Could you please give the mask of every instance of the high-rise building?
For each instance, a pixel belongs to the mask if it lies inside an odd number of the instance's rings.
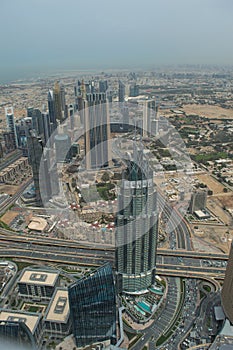
[[[129,128],[129,109],[126,103],[125,103],[121,109],[123,118],[123,122],[122,125],[123,131],[128,132]]]
[[[63,104],[61,91],[61,87],[59,83],[60,82],[55,82],[54,88],[53,91],[54,109],[55,118],[61,122],[64,119],[62,111],[62,104]]]
[[[3,135],[5,147],[5,152],[8,153],[15,150],[15,138],[13,133],[9,132],[4,132]]]
[[[14,147],[15,149],[18,148],[18,142],[16,130],[14,118],[14,114],[13,107],[8,107],[6,108],[5,109],[5,113],[7,125],[8,132],[12,133],[14,142]]]
[[[224,281],[221,293],[222,306],[225,313],[232,325],[233,323],[233,242],[232,242],[230,251],[229,256],[228,263],[226,269]]]
[[[65,134],[57,134],[54,139],[55,146],[56,152],[56,161],[59,162],[66,162],[70,161],[71,157],[71,139],[69,135]]]
[[[36,131],[38,135],[42,135],[43,133],[43,126],[42,115],[41,111],[37,108],[33,108],[32,115],[32,129],[36,130]]]
[[[135,293],[144,291],[155,282],[156,258],[158,227],[157,196],[153,179],[153,172],[150,168],[147,160],[144,158],[143,151],[135,148],[133,158],[128,160],[128,166],[123,177],[118,198],[118,212],[116,220],[116,270],[117,286],[118,292]]]
[[[49,90],[48,95],[48,108],[50,120],[51,126],[51,130],[52,132],[55,131],[56,127],[57,127],[57,123],[55,115],[55,108],[54,99],[53,90]]]
[[[106,79],[105,81],[101,80],[100,82],[99,80],[99,92],[102,93],[106,93],[108,88],[108,82]]]
[[[42,112],[42,122],[43,132],[43,136],[44,144],[48,144],[46,143],[48,142],[51,135],[52,129],[51,131],[51,126],[49,113],[45,112]]]
[[[110,264],[106,264],[90,274],[90,275],[84,277],[68,287],[71,321],[76,344],[77,347],[84,347],[87,345],[101,341],[110,340],[114,343],[116,342],[116,298],[114,280],[111,266]]]
[[[143,136],[146,137],[150,135],[152,131],[152,120],[155,120],[156,118],[157,113],[156,106],[156,101],[152,99],[150,100],[148,100],[144,101],[143,108]]]
[[[135,84],[131,85],[130,84],[129,95],[131,97],[137,97],[139,94],[139,86]]]
[[[111,161],[110,129],[110,125],[108,107],[108,103],[106,99],[106,94],[102,93],[95,93],[93,94],[86,94],[86,97],[83,102],[84,109],[82,110],[84,119],[85,143],[86,169],[91,169],[96,169],[95,168],[108,166]]]
[[[191,198],[189,208],[189,212],[193,214],[194,212],[199,210],[203,210],[206,208],[207,198],[207,191],[205,190],[198,190],[194,192],[193,191]]]
[[[51,186],[49,172],[49,167],[47,159],[43,156],[43,142],[41,138],[36,135],[35,131],[31,130],[27,138],[28,152],[29,158],[29,162],[32,168],[35,191],[36,201],[38,205],[42,205],[41,191],[44,195],[43,200],[48,200],[51,196]]]
[[[125,98],[125,85],[120,81],[119,80],[118,91],[118,98],[119,102],[124,102]]]
[[[21,151],[22,150],[24,156],[28,156],[27,139],[28,134],[29,136],[29,132],[32,128],[32,120],[30,117],[26,117],[19,120],[16,124],[16,128],[18,140],[18,147]]]

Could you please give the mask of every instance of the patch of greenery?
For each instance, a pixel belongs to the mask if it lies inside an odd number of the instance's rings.
[[[224,159],[228,157],[228,154],[225,152],[216,152],[214,153],[209,153],[193,155],[191,157],[195,162],[204,163],[208,161],[213,161],[219,159]]]
[[[211,287],[209,285],[205,285],[204,284],[203,289],[209,293],[211,291]]]

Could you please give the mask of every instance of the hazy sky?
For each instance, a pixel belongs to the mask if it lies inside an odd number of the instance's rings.
[[[149,65],[187,63],[206,63],[229,64],[233,63],[233,0],[228,0],[0,0],[0,41],[1,45],[0,64],[0,81],[17,73],[30,72],[34,70],[64,69],[138,67]]]

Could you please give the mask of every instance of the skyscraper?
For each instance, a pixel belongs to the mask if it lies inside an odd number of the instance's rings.
[[[123,131],[128,132],[129,128],[129,108],[127,104],[125,103],[121,109],[122,114],[123,118]]]
[[[232,325],[233,321],[233,242],[232,242],[230,251],[229,256],[228,263],[226,269],[225,277],[222,290],[221,293],[222,305],[225,313]]]
[[[135,83],[132,85],[130,85],[130,89],[129,94],[130,97],[135,97],[139,95],[139,86]]]
[[[108,88],[108,81],[106,80],[103,81],[102,79],[100,82],[99,80],[99,92],[102,93],[106,93],[106,92]]]
[[[153,172],[150,168],[147,160],[144,159],[143,150],[134,148],[133,158],[128,160],[128,166],[123,178],[118,199],[118,212],[116,220],[116,270],[117,286],[118,292],[135,293],[143,291],[153,284],[155,280],[156,253],[158,229],[157,195],[153,181]]]
[[[118,98],[119,102],[124,102],[125,96],[125,85],[120,81],[119,80],[118,93]]]
[[[150,135],[152,131],[152,120],[155,120],[156,118],[157,113],[156,106],[156,101],[153,99],[145,101],[144,100],[143,109],[143,136],[146,137]]]
[[[24,156],[28,156],[27,139],[28,134],[29,136],[29,132],[32,128],[32,121],[30,117],[25,117],[27,118],[19,119],[21,120],[17,121],[16,126],[18,141],[18,146],[20,150],[22,150]]]
[[[41,191],[44,195],[44,200],[48,200],[51,196],[51,186],[49,172],[49,168],[47,159],[43,156],[43,142],[41,138],[36,135],[35,131],[31,130],[28,136],[27,141],[28,148],[29,162],[32,168],[33,175],[33,179],[35,188],[36,201],[39,206],[42,205]]]
[[[89,93],[84,100],[83,103],[84,108],[82,112],[84,120],[85,142],[86,168],[89,169],[95,169],[95,168],[107,166],[111,160],[110,132],[110,126],[108,108],[108,103],[106,98],[106,94],[102,93]]]
[[[55,106],[54,102],[53,91],[51,90],[49,90],[48,95],[48,108],[50,120],[51,126],[51,130],[52,132],[56,129],[57,125],[55,114]]]
[[[32,129],[36,130],[36,131],[38,135],[42,135],[43,133],[43,126],[42,115],[41,111],[37,108],[33,108],[32,113]]]
[[[49,113],[45,112],[42,112],[42,122],[43,132],[43,136],[44,144],[46,145],[49,140],[49,139],[51,135],[51,126]]]
[[[13,136],[14,143],[14,147],[15,149],[18,148],[18,142],[16,130],[14,118],[14,114],[13,107],[8,107],[10,108],[5,108],[5,113],[7,125],[7,131],[11,133]]]
[[[110,340],[114,343],[116,339],[116,299],[114,282],[112,270],[110,264],[106,264],[89,275],[84,277],[68,287],[71,321],[76,344],[79,348],[99,341]]]
[[[70,161],[71,157],[71,139],[69,135],[65,134],[57,134],[54,139],[55,146],[56,152],[56,161],[59,162],[66,162]]]
[[[55,118],[61,122],[63,120],[62,105],[64,102],[62,100],[61,88],[59,82],[55,82],[54,88],[53,91],[54,109]]]
[[[191,198],[189,208],[189,212],[193,214],[195,211],[202,210],[206,208],[207,200],[207,191],[205,190],[198,190],[194,192],[193,191]]]

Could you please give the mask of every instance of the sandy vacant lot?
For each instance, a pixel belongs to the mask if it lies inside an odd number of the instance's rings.
[[[221,207],[225,207],[228,208],[233,209],[233,194],[232,192],[230,193],[226,193],[225,195],[217,196],[217,198],[221,204],[223,206]]]
[[[15,195],[19,189],[20,187],[21,186],[9,185],[1,184],[0,187],[0,194],[4,194],[3,193],[11,195]]]
[[[233,119],[233,110],[231,109],[225,109],[221,107],[216,106],[204,105],[200,105],[190,104],[192,105],[187,105],[183,106],[182,110],[187,114],[196,114],[202,116],[204,116],[211,119],[212,118],[222,119],[226,118],[229,119]]]
[[[200,181],[207,185],[210,190],[212,190],[214,195],[221,193],[223,193],[224,186],[216,180],[211,176],[208,174],[201,174],[197,176]]]
[[[19,212],[9,210],[1,217],[1,221],[8,225],[10,225],[10,224],[19,214]]]

